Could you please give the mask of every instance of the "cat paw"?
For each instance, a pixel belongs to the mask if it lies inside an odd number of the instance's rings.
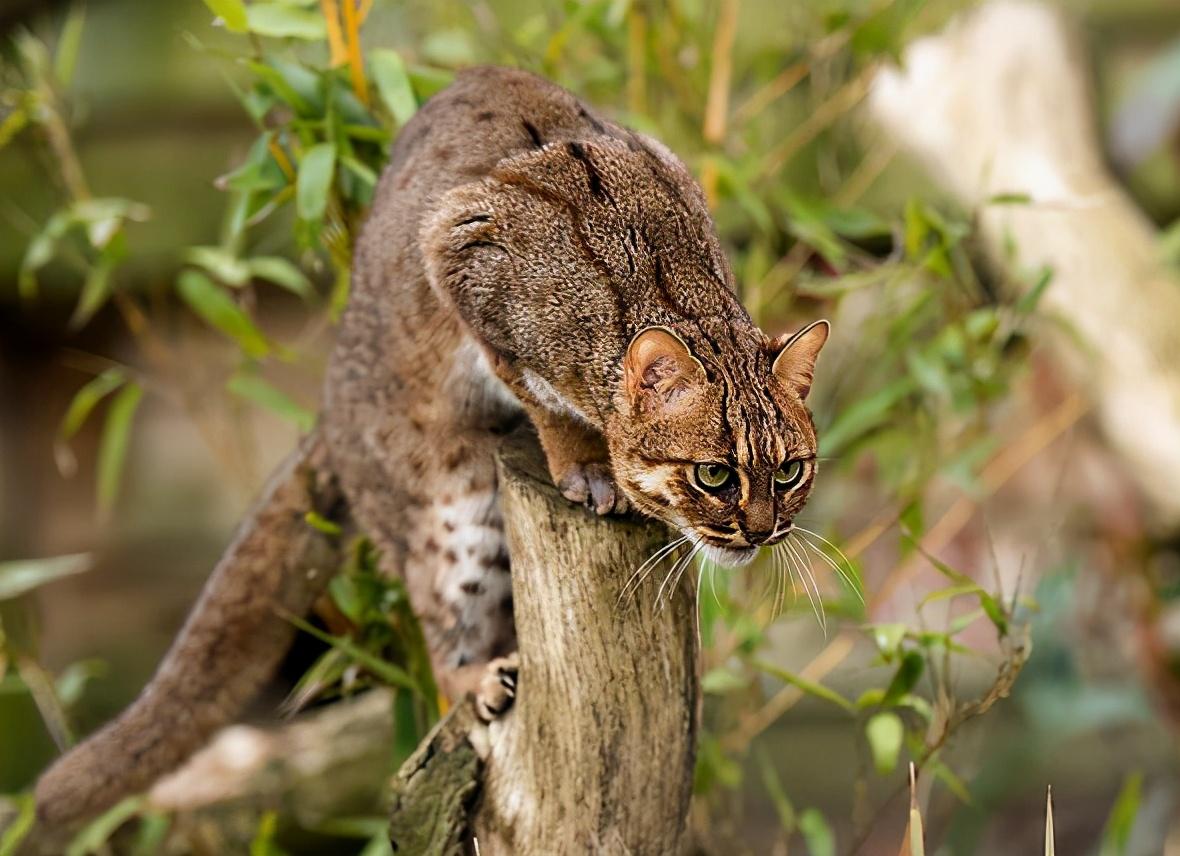
[[[615,482],[609,464],[601,462],[593,462],[584,464],[576,464],[569,468],[558,482],[558,487],[564,497],[576,503],[583,504],[600,515],[625,513],[629,507],[629,503]]]
[[[502,715],[512,706],[516,694],[519,664],[519,655],[514,653],[506,657],[497,658],[488,663],[477,687],[474,701],[477,714],[483,722],[490,722]]]

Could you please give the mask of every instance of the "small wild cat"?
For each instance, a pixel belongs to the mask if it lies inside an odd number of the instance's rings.
[[[352,290],[325,385],[318,442],[356,520],[380,548],[385,570],[402,575],[426,636],[439,684],[452,699],[475,691],[481,713],[489,718],[510,702],[513,631],[509,564],[497,503],[494,453],[499,437],[526,415],[537,431],[554,482],[566,497],[604,514],[632,509],[669,523],[721,564],[740,565],[787,535],[816,475],[816,437],[804,400],[829,327],[823,320],[778,340],[759,332],[739,302],[701,191],[679,160],[660,143],[599,118],[569,93],[529,73],[495,68],[469,69],[419,111],[398,138],[356,250]],[[185,697],[185,671],[228,676],[253,656],[249,633],[215,651],[193,652],[184,637],[219,596],[208,592],[159,672],[129,712],[54,765],[37,787],[42,817],[63,818],[93,810],[118,798],[118,776],[105,775],[103,795],[91,793],[94,769],[134,769],[140,782],[181,760],[174,745],[192,746],[211,731],[217,716],[188,716],[177,733],[157,736],[173,751],[131,751],[132,729],[178,718],[152,714],[183,703],[202,711],[203,697]],[[245,700],[246,686],[218,708],[224,720]]]

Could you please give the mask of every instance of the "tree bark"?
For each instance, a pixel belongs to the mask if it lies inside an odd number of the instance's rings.
[[[521,663],[516,703],[507,715],[489,725],[489,751],[474,828],[482,856],[583,853],[676,854],[684,847],[695,757],[699,692],[694,580],[690,570],[658,606],[655,601],[663,573],[658,573],[631,598],[620,603],[620,593],[635,569],[671,536],[661,524],[595,517],[565,500],[551,485],[533,441],[515,437],[506,442],[499,461],[500,496],[511,558],[515,611]]]
[[[960,203],[978,212],[981,233],[991,258],[1013,287],[1027,287],[1037,269],[1048,266],[1054,275],[1039,306],[1065,323],[1050,339],[1054,357],[1091,401],[1106,438],[1140,489],[1157,524],[1163,529],[1180,530],[1180,330],[1180,278],[1161,263],[1156,230],[1105,168],[1081,46],[1060,11],[1041,4],[1004,0],[985,5],[938,35],[919,40],[907,49],[904,69],[885,69],[876,77],[868,104],[870,117],[902,148],[911,152]],[[1027,204],[989,204],[999,194],[1028,194]]]

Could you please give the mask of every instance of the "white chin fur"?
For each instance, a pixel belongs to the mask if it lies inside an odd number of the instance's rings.
[[[756,556],[759,548],[753,547],[739,549],[723,548],[705,544],[702,548],[702,555],[711,562],[728,567],[739,567],[749,564]]]

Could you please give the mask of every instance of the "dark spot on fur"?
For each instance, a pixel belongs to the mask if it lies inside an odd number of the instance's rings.
[[[461,444],[454,447],[445,454],[443,460],[443,465],[446,470],[453,471],[469,459],[470,455],[470,450],[466,445]]]
[[[440,546],[433,536],[427,538],[424,544],[424,549],[432,553],[439,552]]]
[[[438,161],[443,162],[449,161],[452,155],[452,150],[446,146],[438,146],[433,150],[433,155]]]
[[[605,134],[607,130],[603,123],[587,111],[584,105],[579,105],[578,116],[589,124],[598,134]]]
[[[449,533],[455,531],[455,526],[452,522],[448,521],[444,521],[442,525],[444,530]]]
[[[511,615],[513,611],[513,599],[511,595],[507,595],[500,602],[499,607],[501,612],[506,615]]]
[[[611,196],[604,186],[601,175],[591,159],[584,146],[580,142],[572,141],[567,144],[567,148],[572,157],[581,163],[586,173],[589,187],[592,195],[598,198],[604,198],[609,200],[613,203]]]
[[[534,147],[539,148],[543,147],[544,143],[541,135],[535,125],[525,119],[522,119],[522,126],[529,137]]]
[[[484,587],[482,583],[476,580],[471,580],[465,582],[460,585],[460,590],[466,594],[473,596],[481,595],[484,591]]]
[[[487,563],[488,567],[505,572],[510,572],[510,558],[507,550],[501,547],[491,559]]]
[[[476,117],[477,120],[483,122],[490,121],[495,118],[496,115],[494,111],[483,111],[478,113]]]
[[[450,564],[456,564],[459,558],[453,549],[449,548],[443,552],[443,557],[446,562]]]
[[[456,664],[457,667],[462,667],[468,665],[470,661],[466,653],[460,653],[457,659]]]
[[[491,241],[481,240],[474,240],[466,243],[458,248],[458,252],[464,252],[471,249],[484,248],[494,249],[507,254],[506,249],[501,245]]]

